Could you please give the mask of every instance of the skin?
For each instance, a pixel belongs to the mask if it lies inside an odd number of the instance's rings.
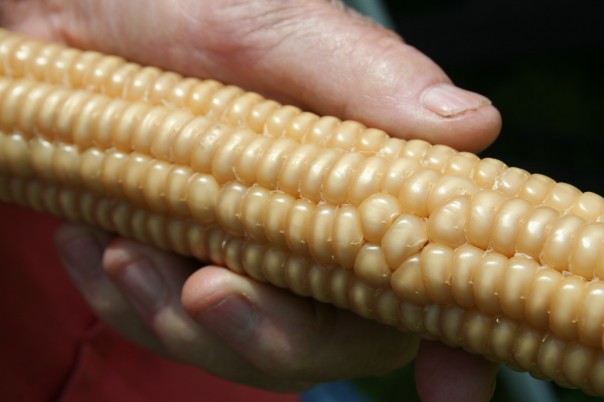
[[[226,0],[222,2],[190,0],[157,0],[150,8],[146,0],[69,1],[65,0],[1,0],[0,5],[0,25],[32,36],[124,56],[139,63],[157,66],[191,76],[208,77],[244,87],[280,101],[295,104],[318,113],[358,120],[402,138],[421,138],[462,150],[479,151],[491,143],[500,131],[500,114],[484,97],[454,87],[443,71],[424,55],[392,33],[336,3],[323,0]],[[493,390],[497,367],[485,360],[435,342],[420,342],[416,336],[402,333],[323,304],[298,297],[215,266],[198,267],[200,263],[84,226],[64,223],[55,234],[56,247],[73,282],[98,316],[127,338],[169,358],[198,367],[230,380],[277,391],[300,391],[326,380],[383,374],[415,358],[418,393],[426,401],[488,400]]]

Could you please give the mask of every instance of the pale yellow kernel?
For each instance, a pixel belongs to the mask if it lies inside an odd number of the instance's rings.
[[[288,156],[294,148],[295,149],[297,144],[293,141],[288,139],[276,139],[264,152],[260,157],[256,167],[256,182],[268,188],[275,189],[282,169]]]
[[[266,279],[263,267],[265,254],[267,251],[267,247],[251,242],[247,242],[243,248],[242,265],[247,275],[261,282],[266,282]],[[221,249],[222,245],[220,245]]]
[[[428,198],[428,214],[447,203],[454,198],[467,195],[470,196],[479,190],[473,181],[466,177],[454,175],[446,175],[436,182]]]
[[[152,160],[149,156],[136,153],[128,156],[127,160],[127,164],[123,174],[123,184],[124,192],[129,202],[138,207],[147,207],[147,203],[145,199],[145,195],[143,187],[145,180],[145,178],[148,173]]]
[[[70,85],[74,88],[78,88],[82,87],[86,85],[85,77],[92,66],[96,64],[103,58],[102,54],[95,52],[83,52],[77,57],[71,65],[71,68],[67,75]],[[156,73],[160,70],[153,69]]]
[[[224,247],[224,258],[226,266],[231,270],[237,273],[241,274],[245,274],[245,267],[244,269],[242,258],[245,255],[242,251],[245,245],[245,240],[241,238],[231,237],[226,240]]]
[[[395,270],[392,272],[390,281],[392,289],[403,302],[411,303],[417,306],[423,306],[428,304],[431,302],[426,292],[422,278],[422,271],[420,265],[420,255],[416,255],[409,258]]]
[[[355,121],[348,120],[339,123],[334,129],[333,133],[327,135],[328,141],[324,144],[329,147],[333,147],[345,150],[352,150],[359,135],[366,127],[362,124]]]
[[[444,145],[436,144],[429,149],[424,156],[423,161],[424,167],[431,168],[438,171],[443,172],[445,167],[449,162],[452,157],[458,152],[449,147]]]
[[[559,213],[550,207],[546,206],[539,206],[531,211],[525,218],[524,223],[520,230],[516,244],[516,251],[527,255],[539,261],[546,238],[552,225],[559,217]]]
[[[209,258],[208,243],[207,237],[209,232],[208,227],[196,224],[197,223],[192,223],[187,226],[186,240],[187,238],[187,246],[192,256],[201,261],[207,260]],[[217,265],[220,262],[216,262]]]
[[[189,209],[187,203],[187,194],[189,181],[193,174],[192,170],[187,167],[182,167],[177,165],[173,165],[169,173],[169,177],[166,184],[165,197],[166,202],[170,211],[175,214],[181,216],[185,216],[189,214]]]
[[[166,222],[166,226],[165,230],[168,243],[168,249],[172,250],[178,253],[178,254],[187,256],[190,255],[190,251],[188,250],[186,238],[187,227],[187,221],[180,219],[168,219]]]
[[[388,167],[383,177],[380,186],[381,191],[397,196],[401,193],[401,188],[410,176],[421,168],[419,161],[407,158],[396,158],[388,164]]]
[[[581,193],[577,188],[569,184],[559,182],[554,185],[549,193],[542,203],[549,206],[559,211],[564,211],[569,208],[574,204]]]
[[[142,153],[149,154],[154,136],[148,134],[156,131],[156,129],[167,116],[169,112],[167,109],[159,107],[150,107],[139,122],[134,127],[131,138],[131,146],[132,150]],[[95,144],[104,149],[111,148],[110,136],[108,139],[95,137]]]
[[[563,352],[566,344],[561,340],[554,337],[547,337],[543,339],[536,357],[536,361],[537,367],[541,370],[542,374],[548,378],[556,378],[560,382],[563,378],[561,374]]]
[[[327,303],[331,302],[331,294],[328,282],[331,268],[318,264],[312,264],[308,271],[308,282],[311,296],[315,299],[322,302]]]
[[[302,171],[302,175],[300,181],[300,195],[305,198],[317,202],[321,201],[321,191],[325,175],[331,168],[337,159],[341,156],[342,152],[334,149],[319,149],[312,157],[308,164],[306,169]]]
[[[491,231],[491,239],[490,246],[496,251],[508,256],[512,256],[516,251],[517,240],[526,220],[527,215],[533,210],[533,206],[527,201],[521,198],[512,198],[505,201],[500,207],[495,217]]]
[[[364,242],[363,232],[361,226],[358,209],[350,205],[344,205],[337,209],[333,230],[333,241],[335,261],[338,265],[352,270],[356,256]]]
[[[543,341],[543,335],[538,331],[529,327],[521,331],[519,331],[515,339],[514,346],[512,350],[514,358],[520,368],[530,371],[534,371],[535,369],[537,354],[538,353]]]
[[[577,339],[578,331],[577,325],[582,295],[585,289],[585,279],[573,276],[571,277],[565,277],[561,282],[560,286],[554,294],[551,301],[550,324],[552,332],[562,339],[569,340]]]
[[[570,254],[574,244],[574,240],[578,232],[585,224],[584,220],[574,215],[567,215],[561,217],[552,224],[544,245],[540,258],[542,264],[547,265],[558,270],[567,270],[570,258]]]
[[[422,217],[428,217],[428,197],[435,183],[443,176],[435,170],[427,169],[422,169],[411,175],[405,183],[398,197],[401,202],[402,211]]]
[[[408,332],[421,333],[425,333],[425,330],[423,320],[423,311],[424,307],[413,304],[406,302],[402,302],[400,306],[400,322],[398,326],[400,330]]]
[[[446,246],[428,243],[421,251],[420,266],[423,281],[426,292],[431,301],[445,305],[453,302],[451,286],[451,282],[453,259],[453,250]]]
[[[473,197],[469,214],[466,226],[466,234],[469,241],[473,244],[481,248],[485,249],[489,247],[492,227],[494,226],[495,218],[500,207],[505,202],[505,196],[497,192],[489,190],[478,191]]]
[[[44,85],[39,85],[27,90],[25,99],[17,102],[2,102],[2,108],[12,109],[12,115],[8,116],[10,120],[6,121],[2,121],[1,125],[9,129],[12,119],[16,120],[13,124],[17,127],[21,128],[23,134],[30,133],[34,130],[36,120],[35,115],[41,107],[40,104],[47,95],[51,88]],[[62,115],[59,116],[59,122],[62,119],[67,120],[71,120],[75,117],[74,114],[67,114],[66,116]],[[63,125],[60,129],[62,134],[66,131]],[[83,103],[79,103],[78,108],[81,109]],[[78,100],[81,101],[84,96]]]
[[[380,150],[376,154],[376,156],[379,156],[389,160],[394,160],[395,158],[399,158],[402,154],[406,141],[399,138],[388,138]]]
[[[501,301],[500,301],[502,289],[501,288],[503,277],[508,266],[508,260],[503,255],[495,253],[487,253],[482,260],[481,268],[474,272],[473,281],[473,289],[477,307],[482,311],[488,314],[499,314],[501,311]]]
[[[512,168],[505,169],[497,179],[493,188],[494,189],[499,191],[506,195],[510,196],[514,196],[518,194],[523,188],[530,175],[526,170],[521,169],[514,167],[510,167]]]
[[[599,395],[604,395],[604,352],[600,351],[597,351],[592,358],[591,369],[589,374],[587,378],[589,385],[588,389],[592,390],[594,394]]]
[[[350,306],[351,310],[361,316],[368,319],[374,319],[376,313],[374,307],[376,290],[362,281],[351,281],[349,288]]]
[[[456,303],[463,307],[472,307],[476,305],[473,287],[474,286],[473,279],[476,270],[481,269],[481,264],[485,251],[472,245],[466,244],[455,250],[453,264],[451,274],[451,287],[452,295]]]
[[[104,158],[105,155],[102,151],[92,148],[85,151],[81,154],[80,175],[83,180],[83,185],[87,188],[98,194],[102,194],[104,190],[104,186],[101,180]]]
[[[322,198],[326,201],[333,204],[342,204],[348,202],[348,196],[347,191],[354,177],[359,166],[365,158],[361,154],[348,152],[342,154],[335,162],[327,174],[322,191]]]
[[[332,269],[329,283],[331,295],[330,296],[331,301],[336,307],[349,309],[350,303],[348,294],[348,290],[350,286],[350,283],[353,277],[353,271],[351,270],[339,269],[336,268]]]
[[[171,161],[172,157],[172,145],[174,142],[175,138],[185,125],[189,123],[192,117],[190,113],[180,110],[176,110],[167,115],[161,122],[153,133],[152,137],[153,137],[150,148],[150,154],[159,159]]]
[[[131,100],[139,99],[145,101],[149,99],[149,93],[154,81],[161,75],[162,71],[154,67],[142,67],[128,83],[128,87],[124,88],[123,94],[124,98]],[[79,75],[83,75],[83,72],[87,70],[86,66],[82,63],[74,64],[74,69],[78,70]],[[80,87],[81,79],[77,80],[78,81],[73,80],[73,71],[69,78],[72,78],[73,86]]]
[[[299,295],[306,296],[310,295],[308,280],[308,272],[310,264],[310,261],[300,256],[293,256],[288,258],[285,270],[285,279],[287,283],[287,288]]]
[[[262,266],[263,275],[267,281],[276,286],[283,288],[287,286],[285,267],[287,263],[288,256],[285,250],[274,247],[268,248],[263,257]]]
[[[142,186],[147,204],[152,210],[163,213],[167,213],[169,211],[166,199],[166,189],[172,164],[156,160],[151,163],[148,172],[142,185]]]
[[[214,93],[225,85],[212,80],[207,80],[205,81],[199,81],[191,90],[186,100],[186,106],[194,115],[204,115],[210,107],[211,101]]]
[[[103,57],[96,63],[90,67],[84,76],[83,80],[86,84],[86,90],[93,91],[102,93],[106,93],[106,83],[111,80],[114,71],[116,70],[124,64],[124,60],[115,56],[111,56],[107,57]]]
[[[572,206],[569,211],[570,213],[575,214],[583,218],[589,222],[596,220],[600,216],[604,210],[604,198],[594,193],[590,192],[585,192],[580,195]]]
[[[562,279],[562,275],[557,271],[547,268],[542,268],[537,270],[529,284],[530,293],[530,297],[525,300],[525,319],[531,325],[537,328],[544,329],[548,329],[549,317],[551,310],[551,300],[554,293],[560,286]]]
[[[392,223],[401,213],[397,198],[391,195],[382,193],[377,193],[372,195],[361,203],[359,207],[359,215],[363,236],[370,242],[379,243],[387,230],[391,227]]]
[[[309,250],[308,247],[308,242],[312,232],[311,222],[314,216],[316,207],[315,204],[305,199],[296,199],[289,210],[286,225],[285,235],[287,244],[290,250],[291,250],[295,253],[307,254]]]
[[[128,87],[128,82],[133,78],[140,68],[140,67],[132,63],[123,63],[111,72],[113,73],[107,78],[104,84],[104,91],[108,96],[117,98],[123,96],[124,88]],[[56,68],[55,77],[52,82],[60,82],[60,75],[66,76],[65,68],[71,61],[70,59],[68,63],[61,63],[61,65],[55,64]]]
[[[473,172],[480,160],[480,159],[477,155],[467,152],[459,152],[451,157],[446,166],[444,170],[444,174],[453,174],[463,176],[470,178],[473,177]]]
[[[365,199],[372,194],[378,191],[381,180],[387,169],[387,164],[386,160],[380,157],[375,157],[371,156],[361,162],[356,171],[348,187],[347,196],[350,203],[354,205],[358,205]]]
[[[295,200],[292,196],[277,191],[273,191],[269,195],[264,213],[263,219],[266,236],[269,241],[273,246],[286,248],[286,229],[288,214]]]
[[[157,215],[152,215],[146,214],[146,225],[147,231],[150,237],[150,243],[161,249],[165,250],[169,250],[169,243],[168,234],[166,230],[166,220],[165,216]]]
[[[61,182],[68,185],[79,185],[81,181],[81,177],[79,175],[79,166],[80,164],[79,149],[73,145],[65,144],[56,144],[53,159],[52,168],[57,179]]]
[[[203,117],[195,117],[188,122],[174,138],[170,148],[171,156],[170,160],[177,164],[188,165],[192,165],[192,152],[195,146],[202,136],[202,134],[210,130],[212,123],[211,121]]]
[[[8,172],[25,178],[33,175],[32,167],[29,162],[28,143],[24,137],[20,135],[1,135],[0,152],[0,157],[3,162],[2,165],[3,173]]]
[[[518,331],[519,324],[516,322],[504,316],[496,318],[496,325],[493,325],[492,330],[492,335],[488,347],[491,353],[498,359],[502,361],[509,361],[513,360],[513,352],[514,344]]]
[[[302,112],[293,118],[288,125],[285,130],[285,136],[295,141],[303,142],[302,141],[312,128],[315,123],[318,123],[319,118],[320,117],[312,113],[306,112]],[[309,141],[304,141],[307,142],[314,142],[309,137]]]
[[[235,127],[245,127],[250,111],[257,103],[263,100],[262,96],[253,92],[245,92],[239,96],[233,101],[225,112],[223,118],[225,122]]]
[[[443,341],[452,345],[463,344],[463,327],[465,315],[465,310],[459,306],[453,305],[442,307],[438,305],[433,305],[429,307],[437,311],[441,310],[438,318],[439,336],[442,337]]]
[[[266,121],[264,127],[264,133],[269,136],[278,138],[284,136],[287,132],[287,128],[290,124],[293,118],[297,117],[301,112],[299,108],[287,105],[275,109],[270,115]]]
[[[507,167],[504,163],[498,160],[490,158],[485,158],[480,161],[474,171],[474,176],[473,178],[479,187],[485,189],[490,189],[494,187],[499,176]]]
[[[249,128],[258,133],[263,133],[268,134],[265,130],[265,125],[268,118],[271,114],[281,106],[278,102],[271,100],[263,99],[263,100],[254,105],[248,116],[247,121]]]
[[[604,242],[604,223],[600,222],[592,222],[579,229],[579,232],[575,235],[574,240],[575,246],[570,250],[569,271],[588,279],[595,277],[599,277],[599,273],[604,271],[604,262],[603,258]]]
[[[131,211],[129,219],[130,231],[129,237],[131,236],[136,240],[142,243],[148,243],[152,242],[152,234],[147,224],[148,218],[144,210],[139,209]],[[127,205],[123,204],[125,209],[129,209]]]
[[[562,373],[564,376],[572,386],[587,389],[589,386],[588,379],[592,366],[595,352],[577,343],[570,343],[563,349],[562,364]]]
[[[446,342],[447,341],[442,333],[442,329],[441,327],[443,315],[446,314],[446,307],[435,304],[430,304],[425,306],[423,310],[423,316],[425,331],[429,334],[433,336],[438,339],[442,339]]]
[[[190,153],[190,164],[192,169],[197,172],[204,173],[210,173],[214,154],[222,139],[232,132],[232,128],[219,124],[215,124],[200,135],[190,144],[192,145]]]
[[[276,186],[279,190],[286,192],[293,195],[298,195],[300,191],[301,182],[303,178],[311,160],[319,153],[319,147],[313,144],[303,144],[292,149],[282,166]],[[250,169],[255,168],[250,165]],[[268,137],[259,137],[263,139]]]
[[[200,80],[193,78],[183,78],[174,83],[170,91],[165,94],[165,99],[159,101],[160,104],[177,109],[184,109],[190,112],[187,102],[191,94],[192,90],[196,87]]]
[[[536,272],[539,268],[539,264],[532,259],[521,256],[513,256],[510,260],[502,279],[500,299],[502,311],[509,317],[519,321],[523,321],[526,309],[525,304],[526,300],[531,296],[532,290],[530,287],[531,280]]]
[[[604,330],[604,283],[599,281],[586,282],[583,299],[579,306],[577,328],[578,326],[578,333],[579,341],[587,345],[598,348],[602,348],[604,337],[603,328]]]
[[[432,242],[440,243],[449,247],[455,248],[467,242],[466,233],[466,224],[470,207],[470,200],[466,197],[460,196],[451,200],[432,213],[428,220],[427,229],[428,235],[428,239]]]
[[[236,178],[234,166],[239,158],[239,156],[246,147],[257,135],[250,130],[241,129],[233,132],[226,138],[224,142],[221,142],[214,152],[211,164],[211,170],[212,174],[220,184]]]
[[[330,137],[340,123],[340,120],[334,117],[330,116],[324,116],[316,119],[306,132],[302,140],[306,143],[314,143],[319,145],[323,145]]]
[[[374,303],[377,316],[379,319],[379,321],[391,326],[396,326],[400,319],[400,301],[396,294],[390,289],[388,289],[382,292]]]
[[[424,156],[430,149],[433,146],[424,140],[412,139],[407,142],[402,152],[402,156],[408,158],[417,160],[421,160]]]
[[[389,136],[383,131],[378,129],[372,128],[368,128],[361,133],[358,137],[353,151],[358,152],[365,154],[370,155],[374,154],[380,150],[384,143],[388,140]]]
[[[467,312],[462,327],[462,333],[465,340],[464,344],[466,345],[468,351],[472,353],[485,353],[485,346],[490,338],[492,331],[492,318],[486,314],[473,309]]]
[[[385,260],[383,251],[379,245],[369,243],[365,243],[357,253],[353,268],[356,276],[364,282],[365,284],[374,288],[381,288],[387,285],[390,279],[390,271]]]
[[[310,225],[308,243],[310,253],[319,263],[326,264],[331,264],[334,262],[333,247],[333,223],[335,219],[337,211],[337,207],[327,204],[321,204],[316,207],[312,219],[307,223]]]
[[[123,197],[123,189],[121,184],[123,180],[122,177],[125,171],[128,156],[124,153],[118,152],[113,152],[106,155],[103,161],[101,173],[100,177],[104,187],[105,192],[109,195],[118,197],[119,198]],[[43,160],[40,158],[36,157],[36,160]],[[35,152],[36,148],[32,148],[32,151]]]
[[[215,118],[220,119],[229,107],[243,92],[241,88],[234,86],[230,85],[226,85],[218,89],[213,95],[210,101],[208,110],[206,111],[206,115],[211,118]]]
[[[256,173],[258,164],[264,152],[270,145],[272,141],[269,137],[261,136],[253,136],[240,153],[238,158],[234,161],[233,170],[235,177],[242,182],[248,185],[253,185],[256,181]]]
[[[102,149],[114,148],[123,152],[128,152],[132,151],[132,134],[137,131],[135,126],[149,110],[149,106],[144,104],[140,104],[136,107],[122,99],[116,99],[101,106],[96,102],[87,102],[85,107],[89,114],[85,120],[77,117],[71,121],[63,116],[75,115],[72,113],[61,113],[62,120],[61,124],[66,131],[73,130],[72,135],[74,142],[81,146],[88,146],[95,145]],[[77,102],[73,107],[82,107]],[[66,103],[71,103],[72,99],[68,99]],[[91,107],[96,104],[95,110]]]
[[[58,89],[49,92],[41,103],[39,103],[40,107],[38,113],[34,114],[35,122],[35,127],[48,138],[54,138],[56,133],[56,127],[55,125],[61,110],[61,107],[69,97],[69,91],[62,89]],[[18,116],[17,112],[12,110],[12,107],[4,107],[6,108],[2,114],[2,119],[5,124],[12,124],[13,119]],[[109,102],[108,99],[97,98],[92,104],[92,110],[97,110],[102,107],[101,105]],[[82,114],[91,111],[91,110],[82,109]],[[25,91],[29,91],[27,87],[28,84],[23,84]],[[11,103],[7,104],[12,106]],[[18,96],[16,94],[12,96]],[[6,117],[8,115],[11,117]]]
[[[530,202],[534,205],[539,205],[545,198],[551,189],[555,182],[554,180],[546,176],[539,174],[531,174],[526,181],[519,191],[518,195],[523,198]]]
[[[261,186],[253,185],[247,191],[242,202],[241,213],[241,221],[245,230],[246,235],[255,240],[261,243],[268,241],[264,227],[264,218],[269,196],[271,191]]]
[[[187,204],[195,221],[200,224],[207,224],[216,221],[215,211],[218,195],[220,188],[217,182],[211,175],[203,174],[196,174],[190,178],[187,194]]]
[[[386,232],[382,238],[381,244],[387,264],[392,270],[398,268],[406,259],[420,251],[428,241],[427,234],[426,222],[414,215],[404,214],[397,218]]]

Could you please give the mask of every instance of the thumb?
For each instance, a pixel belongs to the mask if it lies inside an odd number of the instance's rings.
[[[333,1],[315,0],[285,2],[250,0],[157,2],[153,7],[144,6],[144,1],[136,0],[127,2],[77,2],[62,13],[62,37],[75,45],[120,54],[135,61],[177,71],[183,74],[207,77],[238,85],[284,102],[296,104],[319,113],[357,120],[402,138],[421,138],[433,143],[442,143],[461,150],[478,151],[490,144],[499,133],[501,122],[499,113],[485,97],[453,86],[448,77],[434,62],[393,33]]]

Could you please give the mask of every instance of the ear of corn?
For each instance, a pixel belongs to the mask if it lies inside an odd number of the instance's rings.
[[[402,141],[355,122],[317,116],[214,81],[203,81],[125,62],[121,59],[40,42],[0,30],[0,199],[91,224],[173,251],[222,264],[239,273],[342,307],[392,326],[451,344],[568,387],[578,387],[589,393],[604,395],[604,222],[604,200],[598,196],[503,163],[416,140]]]

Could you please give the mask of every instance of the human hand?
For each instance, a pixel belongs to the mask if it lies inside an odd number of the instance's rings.
[[[281,101],[296,104],[316,112],[355,119],[403,138],[421,138],[476,152],[491,142],[499,131],[500,116],[484,97],[454,88],[444,73],[431,61],[391,33],[330,2],[319,0],[295,1],[156,1],[151,8],[143,0],[92,2],[12,1],[3,1],[2,24],[31,35],[124,56],[139,63],[155,65],[187,75],[209,77],[245,87]],[[327,306],[298,298],[213,266],[192,273],[196,267],[191,261],[122,239],[110,242],[106,234],[69,223],[57,232],[56,242],[73,280],[98,314],[126,336],[172,358],[190,363],[229,379],[270,389],[297,390],[328,379],[376,374],[399,366],[414,357],[419,340]],[[417,355],[417,382],[424,400],[454,399],[456,390],[461,401],[486,399],[491,390],[495,369],[481,359],[431,343],[422,343]],[[236,313],[242,308],[243,293],[252,311],[251,315]],[[92,240],[92,253],[81,255]],[[436,372],[444,374],[438,381],[431,377]],[[241,329],[241,316],[248,318]]]

